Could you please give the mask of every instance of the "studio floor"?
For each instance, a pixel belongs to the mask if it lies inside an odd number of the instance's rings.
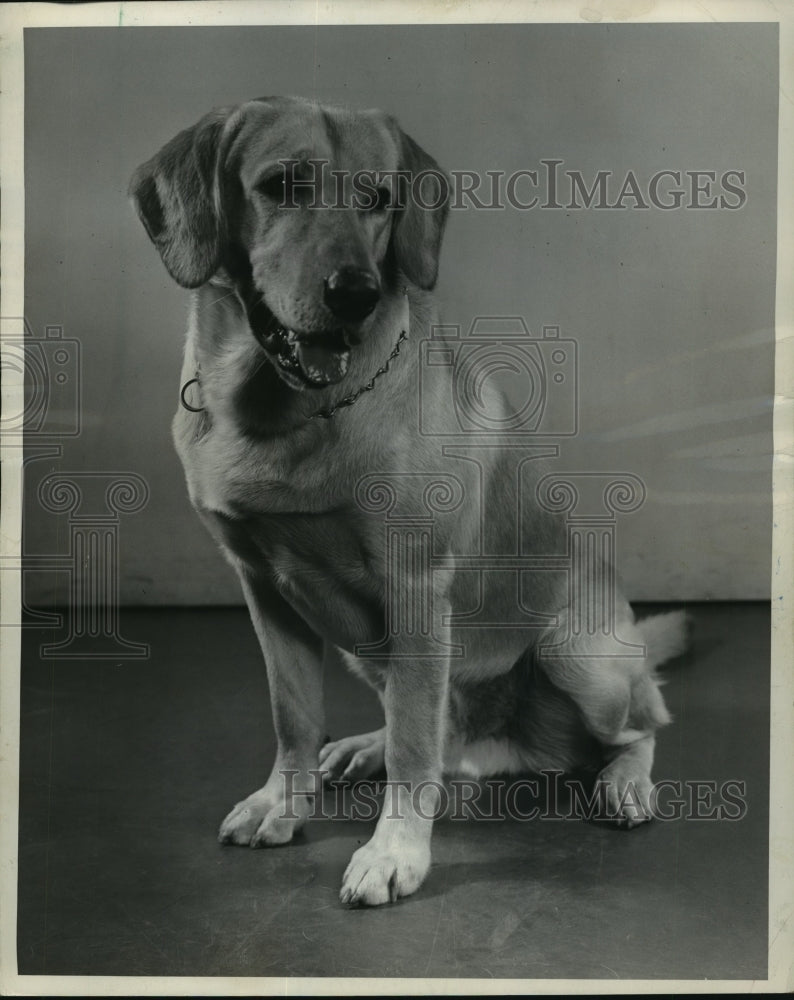
[[[53,639],[50,630],[28,629],[23,637],[18,943],[19,973],[143,976],[305,976],[761,979],[766,978],[768,865],[769,607],[765,604],[689,605],[694,618],[693,648],[668,669],[665,696],[675,721],[659,737],[654,777],[680,783],[687,810],[704,818],[659,819],[629,832],[586,820],[442,819],[435,826],[431,875],[416,895],[383,909],[347,909],[338,902],[339,884],[351,852],[369,837],[375,822],[342,818],[314,819],[293,845],[267,850],[221,847],[216,840],[218,824],[232,804],[263,783],[275,752],[266,678],[245,609],[123,610],[120,624],[126,639],[149,642],[152,654],[146,661],[88,662],[40,659],[40,644]],[[340,668],[331,671],[326,683],[329,734],[338,737],[380,725],[375,695]],[[730,819],[708,818],[728,788]]]

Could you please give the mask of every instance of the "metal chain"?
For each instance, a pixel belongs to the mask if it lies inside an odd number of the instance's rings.
[[[353,405],[361,395],[374,389],[376,380],[389,371],[390,364],[400,353],[401,344],[407,339],[407,330],[402,330],[393,349],[385,362],[374,374],[370,380],[355,391],[342,398],[330,407],[321,409],[311,415],[309,419],[330,419],[337,410]]]
[[[407,339],[407,334],[404,329],[400,334],[394,347],[386,361],[374,374],[369,381],[353,392],[342,398],[330,407],[321,409],[311,415],[308,419],[330,419],[337,410],[353,405],[361,395],[374,389],[376,380],[389,371],[390,364],[400,353],[401,344]],[[201,385],[198,370],[194,377],[188,380],[182,387],[180,393],[180,401],[183,408],[193,413],[206,412],[206,407],[195,407],[187,402],[186,393],[190,386],[194,384]]]
[[[368,381],[353,392],[343,397],[330,407],[320,409],[311,415],[308,419],[329,419],[340,409],[351,406],[365,393],[373,390],[378,379],[389,371],[391,362],[396,359],[399,354],[402,343],[407,339],[409,323],[407,316],[408,303],[407,290],[403,290],[406,306],[405,328],[401,330],[394,347],[385,362]],[[193,378],[189,379],[181,388],[180,395],[180,403],[187,410],[194,413],[205,412],[206,407],[195,407],[187,402],[186,393],[191,385],[196,384],[201,390],[200,373],[197,369]]]

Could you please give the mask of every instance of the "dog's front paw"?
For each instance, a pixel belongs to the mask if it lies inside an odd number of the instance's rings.
[[[341,902],[348,905],[375,906],[395,901],[399,898],[414,893],[422,884],[429,870],[431,858],[429,845],[424,843],[405,845],[400,849],[385,850],[375,843],[375,838],[354,853],[344,875],[340,895]]]
[[[650,820],[652,816],[650,802],[653,783],[650,776],[618,758],[600,772],[599,780],[604,786],[606,798],[607,816],[628,829]]]
[[[237,803],[221,824],[218,838],[220,843],[254,847],[276,846],[288,843],[305,821],[307,812],[305,805],[298,800],[287,809],[286,803],[271,794],[263,788]]]

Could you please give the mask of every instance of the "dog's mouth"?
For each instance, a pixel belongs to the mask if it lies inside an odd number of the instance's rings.
[[[333,331],[313,334],[295,332],[282,324],[261,300],[247,311],[252,330],[280,376],[293,388],[321,388],[339,382],[347,373],[350,355],[350,347],[341,328]]]

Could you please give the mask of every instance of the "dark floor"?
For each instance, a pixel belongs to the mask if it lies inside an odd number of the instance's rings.
[[[125,637],[151,643],[150,661],[117,663],[41,662],[38,649],[53,633],[27,630],[23,664],[18,959],[22,974],[659,978],[766,978],[769,667],[769,607],[764,604],[692,606],[696,624],[693,651],[670,667],[665,695],[676,721],[659,735],[656,779],[716,781],[718,805],[723,781],[746,782],[744,818],[659,820],[627,833],[586,821],[442,820],[435,826],[433,870],[416,896],[378,910],[346,910],[337,900],[340,879],[352,851],[369,836],[374,823],[341,819],[314,819],[296,844],[273,850],[222,848],[216,841],[217,826],[230,805],[262,783],[274,753],[266,683],[252,629],[243,610],[125,611],[121,622]],[[336,737],[374,726],[379,712],[372,693],[339,669],[328,679],[329,731]],[[701,806],[684,787],[688,806],[709,813],[708,788],[701,785]]]

